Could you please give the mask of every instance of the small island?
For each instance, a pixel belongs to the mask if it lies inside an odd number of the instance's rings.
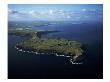
[[[82,44],[76,41],[73,41],[62,38],[57,38],[59,39],[53,38],[50,39],[46,38],[42,38],[43,33],[44,34],[56,32],[60,32],[56,30],[33,30],[29,28],[30,29],[25,28],[27,29],[23,28],[17,28],[15,29],[9,29],[9,34],[11,34],[19,36],[30,36],[28,40],[25,40],[17,44],[16,43],[16,48],[20,50],[22,49],[24,51],[33,52],[37,54],[39,53],[40,54],[56,54],[54,55],[60,56],[71,57],[73,61],[74,60],[78,58],[78,57],[82,55],[83,51],[82,46]]]

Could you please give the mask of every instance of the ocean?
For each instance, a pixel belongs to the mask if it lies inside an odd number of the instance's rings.
[[[103,23],[101,22],[97,22],[79,23],[69,23],[71,22],[65,23],[60,23],[56,22],[58,23],[53,23],[47,26],[43,26],[37,27],[33,26],[32,29],[45,30],[59,30],[59,32],[54,33],[50,33],[42,36],[42,37],[49,38],[65,38],[65,39],[78,41],[87,46],[84,54],[86,56],[79,62],[82,64],[72,64],[70,63],[68,58],[64,57],[60,57],[53,55],[42,55],[38,54],[38,55],[30,53],[22,52],[19,51],[15,49],[15,45],[26,38],[24,37],[17,36],[13,35],[8,35],[8,78],[11,79],[33,79],[73,79],[99,79],[103,78]]]

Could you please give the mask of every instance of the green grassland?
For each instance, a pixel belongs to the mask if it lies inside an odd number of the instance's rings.
[[[54,53],[68,55],[74,58],[76,58],[81,55],[82,55],[83,51],[82,47],[81,49],[82,45],[82,44],[76,41],[71,41],[66,39],[60,38],[59,39],[51,38],[52,39],[42,38],[41,35],[43,34],[55,32],[59,32],[55,30],[45,30],[47,31],[43,30],[38,30],[26,29],[21,28],[17,29],[9,29],[9,34],[19,35],[21,36],[25,36],[29,35],[32,37],[27,40],[25,40],[16,45],[18,47],[26,50],[30,50],[41,53],[49,54]]]

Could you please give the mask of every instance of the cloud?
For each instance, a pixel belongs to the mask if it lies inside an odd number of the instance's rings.
[[[44,10],[39,10],[41,11],[35,10],[14,10],[8,9],[8,14],[9,20],[61,20],[59,21],[66,20],[70,21],[75,20],[73,21],[78,20],[89,20],[93,19],[98,18],[101,18],[103,13],[102,10],[92,9],[84,9],[77,11],[70,11],[58,9],[52,10],[54,9]],[[98,20],[100,19],[96,19]]]
[[[86,9],[82,9],[82,11],[86,11]]]
[[[52,15],[54,14],[53,10],[49,10],[49,14]]]
[[[67,18],[71,18],[68,14]]]

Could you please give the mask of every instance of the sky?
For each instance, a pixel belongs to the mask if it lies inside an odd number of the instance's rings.
[[[99,4],[9,4],[8,7],[8,20],[11,21],[38,21],[36,20],[40,21],[38,20],[43,21],[101,21],[103,17],[103,5]]]

